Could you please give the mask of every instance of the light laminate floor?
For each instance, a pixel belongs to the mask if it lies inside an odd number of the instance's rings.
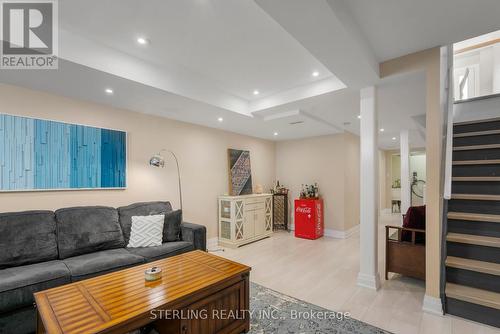
[[[352,317],[398,334],[438,333],[453,334],[487,334],[500,333],[499,329],[471,322],[457,317],[432,315],[422,311],[422,305],[425,289],[423,282],[395,275],[388,281],[383,280],[384,260],[384,224],[394,224],[397,217],[388,215],[380,218],[379,231],[379,268],[383,287],[378,292],[356,286],[356,282],[359,266],[359,236],[355,235],[347,239],[322,238],[314,241],[295,238],[292,233],[278,232],[270,238],[235,249],[226,249],[215,254],[252,266],[251,281],[286,294],[334,311],[350,312]]]

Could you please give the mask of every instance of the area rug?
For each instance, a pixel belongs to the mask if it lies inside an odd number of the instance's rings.
[[[267,333],[272,334],[329,333],[343,334],[347,333],[374,334],[391,333],[349,317],[341,313],[331,311],[280,293],[276,291],[254,283],[250,283],[250,304],[251,326],[250,333],[254,334]]]

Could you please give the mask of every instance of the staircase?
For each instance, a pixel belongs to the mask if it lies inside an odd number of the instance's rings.
[[[454,124],[452,182],[452,195],[448,205],[446,228],[445,293],[445,312],[454,315],[494,326],[500,327],[500,118]]]

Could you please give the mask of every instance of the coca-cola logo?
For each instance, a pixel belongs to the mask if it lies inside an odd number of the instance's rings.
[[[308,214],[312,213],[311,212],[311,208],[309,207],[297,207],[296,210],[296,212]]]

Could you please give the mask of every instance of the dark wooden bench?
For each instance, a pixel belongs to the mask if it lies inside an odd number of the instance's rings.
[[[402,275],[424,280],[425,280],[425,243],[416,243],[416,234],[421,233],[425,236],[425,230],[419,229],[406,228],[399,226],[386,225],[386,245],[385,278],[387,281],[389,272],[398,273]],[[402,241],[402,231],[407,231],[411,232],[411,241]]]

